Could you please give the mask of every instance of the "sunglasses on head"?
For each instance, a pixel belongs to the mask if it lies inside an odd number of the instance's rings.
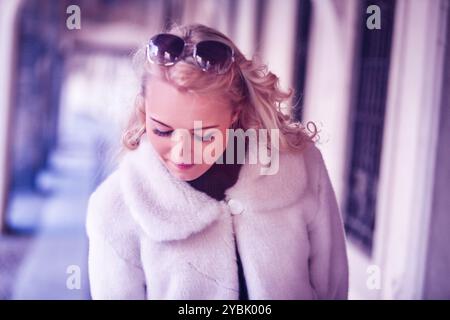
[[[215,40],[207,40],[201,41],[193,45],[192,54],[186,53],[186,48],[191,44],[187,44],[181,37],[171,34],[164,33],[155,35],[151,38],[147,46],[147,58],[152,63],[165,66],[171,66],[179,61],[189,57],[192,57],[195,64],[203,71],[211,71],[221,75],[227,72],[234,61],[234,50],[228,45],[222,42]]]

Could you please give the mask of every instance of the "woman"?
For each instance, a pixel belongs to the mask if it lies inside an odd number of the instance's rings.
[[[123,135],[124,152],[118,167],[91,195],[88,208],[87,231],[89,238],[89,269],[92,297],[99,299],[347,299],[348,271],[344,232],[334,193],[321,153],[314,144],[315,131],[310,136],[302,125],[280,112],[280,105],[291,96],[278,89],[278,78],[255,60],[247,60],[229,38],[212,28],[196,24],[176,27],[152,37],[147,46],[136,53],[135,62],[142,70],[142,87],[135,104],[135,110]]]

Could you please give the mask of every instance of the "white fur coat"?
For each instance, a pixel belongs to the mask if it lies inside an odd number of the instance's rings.
[[[89,242],[89,272],[92,298],[97,299],[238,299],[239,289],[238,274],[234,242],[237,242],[250,299],[346,299],[348,288],[348,270],[344,231],[334,192],[320,150],[312,144],[301,153],[280,153],[279,172],[274,175],[261,175],[258,166],[246,163],[242,166],[237,183],[226,191],[226,200],[218,201],[195,189],[185,182],[174,178],[160,161],[145,135],[138,149],[127,154],[117,169],[99,186],[89,199],[87,223]]]

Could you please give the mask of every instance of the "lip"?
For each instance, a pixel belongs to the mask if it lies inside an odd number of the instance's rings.
[[[173,165],[177,168],[181,170],[186,170],[191,168],[195,165],[193,164],[185,164],[181,163],[179,164],[172,162]]]

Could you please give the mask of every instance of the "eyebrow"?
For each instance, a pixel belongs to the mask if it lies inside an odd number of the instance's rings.
[[[213,126],[208,126],[200,128],[188,129],[191,131],[197,130],[204,129],[216,128],[220,126],[218,125],[211,125]],[[166,127],[173,129],[172,127],[160,121],[155,119],[152,117],[150,117],[150,119]]]

